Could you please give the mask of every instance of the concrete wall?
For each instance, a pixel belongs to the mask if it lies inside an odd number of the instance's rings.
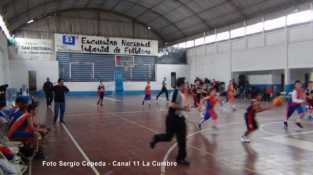
[[[285,71],[276,72],[279,70],[313,68],[313,23],[304,23],[306,24],[297,25],[266,32],[250,35],[243,37],[188,49],[187,54],[188,63],[190,64],[190,78],[192,79],[197,76],[213,78],[227,82],[231,78],[233,73],[238,72],[246,73],[247,72],[271,71],[272,78],[273,82],[279,82],[280,78],[280,74]],[[300,76],[304,76],[302,71],[290,71],[290,77],[287,83],[291,83]],[[257,76],[252,80],[258,83],[269,83],[268,79],[261,76]]]
[[[9,74],[9,65],[8,54],[8,50],[7,41],[5,36],[0,29],[0,85],[8,83],[10,83]]]

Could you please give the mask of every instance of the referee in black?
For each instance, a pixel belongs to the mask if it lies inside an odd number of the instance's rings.
[[[185,78],[178,78],[176,82],[176,87],[174,90],[166,119],[166,133],[158,134],[154,135],[152,140],[150,143],[150,147],[153,149],[158,142],[170,142],[175,134],[178,146],[178,154],[176,160],[177,163],[181,165],[188,165],[191,163],[190,162],[186,160],[187,153],[186,150],[186,134],[187,134],[185,118],[184,113],[185,111],[189,111],[189,106],[187,106],[184,102],[183,98],[183,94],[186,89]]]

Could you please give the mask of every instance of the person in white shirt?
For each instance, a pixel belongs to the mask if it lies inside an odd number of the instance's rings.
[[[299,128],[303,128],[302,124],[300,123],[299,119],[303,119],[305,113],[305,109],[303,105],[303,104],[305,101],[305,94],[303,88],[302,90],[302,85],[301,81],[296,81],[294,85],[294,89],[291,94],[291,99],[288,103],[287,108],[287,113],[286,118],[284,122],[284,128],[287,129],[288,127],[288,121],[289,119],[295,111],[297,111],[299,115],[299,118],[297,118],[296,123],[296,124]]]

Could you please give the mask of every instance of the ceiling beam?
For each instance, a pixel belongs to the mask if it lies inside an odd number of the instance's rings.
[[[180,0],[176,0],[176,2],[177,2],[182,6],[192,13],[192,14],[198,18],[199,18],[199,20],[209,29],[207,30],[212,30],[213,28],[209,23],[196,12],[191,8]]]
[[[46,5],[50,5],[58,1],[63,1],[61,0],[49,0],[51,1],[44,2],[37,5],[25,11],[20,13],[16,16],[9,19],[8,20],[9,25],[12,25],[18,18],[22,18],[30,12],[28,11],[32,11],[38,9],[39,9],[46,6]],[[173,22],[171,21],[166,17],[160,13],[152,9],[152,10],[154,13],[162,18],[172,25],[178,32],[182,34],[183,38],[184,37],[186,36],[182,30]],[[143,8],[148,8],[144,6],[144,5],[127,0],[124,0],[132,4],[137,5]],[[118,0],[118,2],[114,5],[112,9],[113,9],[123,0]],[[115,13],[115,11],[111,10],[110,11],[111,13]],[[46,15],[44,14],[40,14],[37,16]],[[35,16],[34,18],[36,18]],[[132,16],[131,18],[133,18]],[[15,30],[14,28],[13,30]]]
[[[35,20],[37,21],[47,18],[45,17],[54,16],[57,14],[64,13],[62,12],[74,11],[91,10],[99,12],[103,12],[116,14],[116,15],[124,17],[130,19],[131,21],[144,26],[148,25],[146,24],[145,24],[130,16],[117,12],[113,12],[109,10],[98,8],[68,8],[70,9],[57,10],[50,12],[44,15],[42,15]],[[151,32],[155,34],[160,38],[161,42],[163,42],[167,41],[164,36],[157,31],[152,28],[151,31]],[[26,20],[24,20],[23,23],[20,24],[13,29],[12,33],[14,33],[26,25],[27,25]]]
[[[160,13],[152,8],[149,9],[158,16],[165,20],[166,21],[171,25],[179,32],[183,35],[184,38],[186,36],[184,32],[177,26],[175,22],[173,22],[169,19],[163,14]],[[129,1],[128,2],[147,9],[148,7],[145,6],[141,4]],[[136,16],[137,19],[140,16]],[[142,15],[144,15],[143,13]]]
[[[117,0],[117,3],[113,5],[111,9],[109,10],[114,11],[116,7],[120,4],[122,0]]]
[[[248,15],[246,15],[243,9],[244,8],[242,8],[233,1],[235,0],[226,0],[226,2],[230,5],[239,13],[242,20],[246,20],[248,17]]]
[[[221,2],[211,7],[206,8],[202,10],[199,12],[198,13],[198,14],[202,13],[206,11],[208,11],[221,6],[225,4],[225,1],[221,1]],[[185,19],[190,17],[194,15],[190,15],[188,16],[187,16],[184,18],[174,22],[178,23],[184,21]],[[164,26],[161,28],[166,28],[167,26],[168,25]],[[202,32],[206,32],[208,31],[204,31]],[[215,29],[215,26],[214,27]]]

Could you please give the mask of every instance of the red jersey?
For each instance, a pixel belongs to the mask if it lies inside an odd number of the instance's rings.
[[[145,93],[146,95],[150,95],[151,93],[151,86],[150,85],[146,85],[145,89]]]

